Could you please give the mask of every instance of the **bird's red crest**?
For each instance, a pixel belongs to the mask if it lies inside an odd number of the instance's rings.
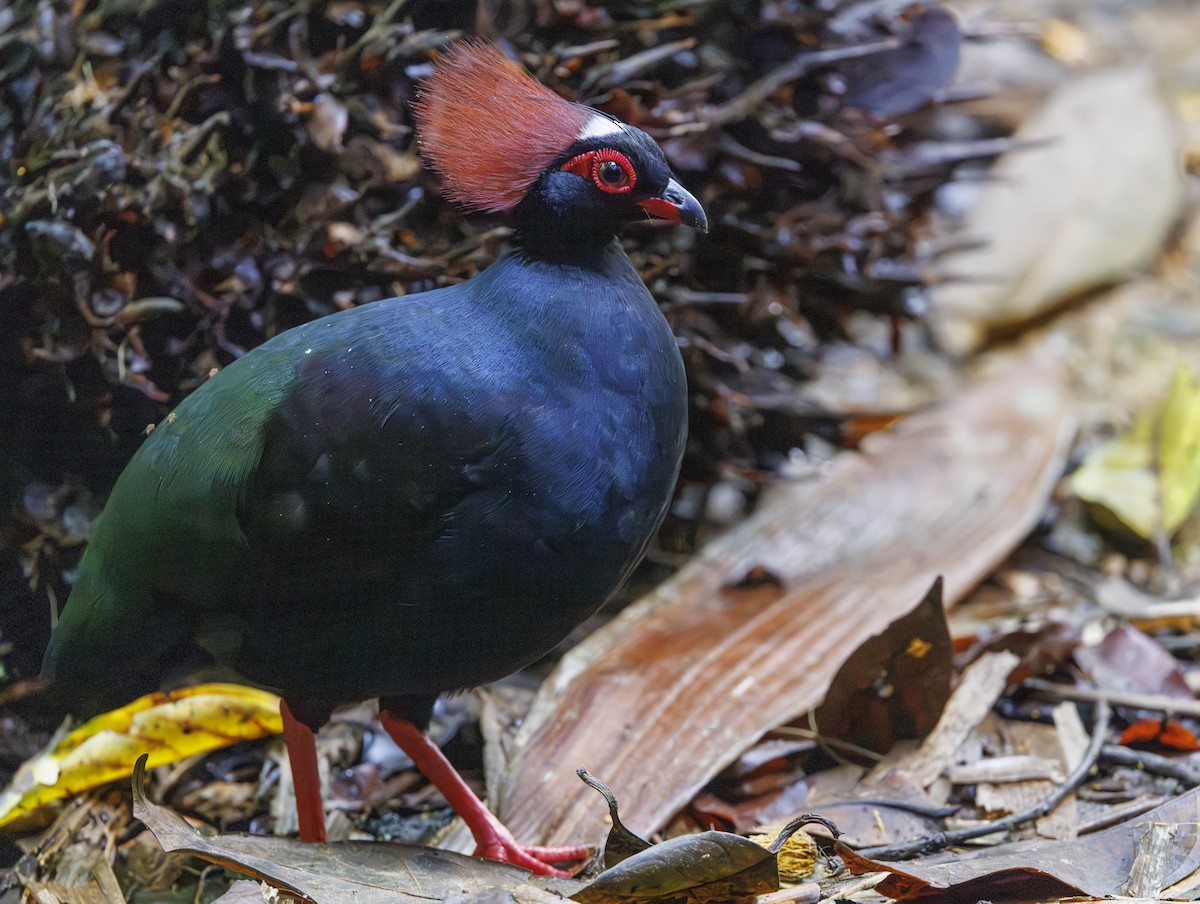
[[[458,203],[476,210],[499,211],[514,207],[545,169],[580,136],[591,115],[589,109],[565,101],[533,78],[492,44],[477,41],[460,43],[447,52],[422,87],[416,107],[422,150],[434,170],[443,178],[445,194]]]

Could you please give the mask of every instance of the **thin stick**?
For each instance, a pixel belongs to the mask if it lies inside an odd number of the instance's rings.
[[[943,832],[898,845],[873,847],[855,851],[862,857],[878,860],[898,860],[943,849],[1000,831],[1010,831],[1021,825],[1038,819],[1052,811],[1085,780],[1099,758],[1110,722],[1110,710],[1106,701],[1100,700],[1096,706],[1091,740],[1081,761],[1061,785],[1036,804],[1008,816],[951,832]]]
[[[1188,766],[1186,762],[1171,759],[1164,756],[1148,752],[1134,750],[1120,745],[1104,745],[1100,752],[1100,761],[1112,764],[1133,767],[1152,774],[1174,779],[1189,787],[1200,786],[1200,771]]]
[[[1059,699],[1063,699],[1087,702],[1104,702],[1110,705],[1121,706],[1200,718],[1200,701],[1194,699],[1170,697],[1164,695],[1144,694],[1076,687],[1036,678],[1029,678],[1022,684],[1025,688],[1037,691]]]
[[[757,896],[752,900],[757,904],[817,904],[821,899],[821,889],[819,884],[815,882],[808,882],[796,886]]]
[[[821,898],[821,886],[813,882],[804,882],[804,885],[794,885],[790,888],[782,888],[777,892],[762,894],[754,899],[755,904],[816,904]]]
[[[894,38],[871,43],[800,54],[750,85],[743,93],[719,106],[705,112],[701,118],[704,126],[711,128],[742,120],[750,115],[759,104],[781,87],[806,75],[816,68],[845,60],[860,58],[894,49],[900,45]]]

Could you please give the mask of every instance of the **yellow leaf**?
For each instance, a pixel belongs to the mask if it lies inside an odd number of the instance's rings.
[[[1153,541],[1162,531],[1169,537],[1186,521],[1200,498],[1200,390],[1193,375],[1181,366],[1176,372],[1165,400],[1140,412],[1128,433],[1094,450],[1069,480],[1070,489],[1079,499],[1105,507],[1130,529],[1145,539]]]
[[[1091,54],[1090,43],[1086,32],[1069,22],[1059,19],[1049,19],[1041,25],[1040,43],[1045,52],[1058,61],[1068,63],[1077,63],[1085,61]]]
[[[281,732],[278,696],[268,692],[235,684],[207,684],[144,696],[128,705],[85,722],[22,765],[0,798],[0,828],[11,831],[32,829],[48,821],[46,805],[131,775],[137,758],[146,752],[151,767],[177,762],[189,756]]]
[[[1163,411],[1159,429],[1159,469],[1164,526],[1168,535],[1173,534],[1186,520],[1195,507],[1200,491],[1200,389],[1194,375],[1181,366],[1176,372]]]

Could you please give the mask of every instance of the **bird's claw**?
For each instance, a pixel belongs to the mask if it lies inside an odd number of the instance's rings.
[[[523,868],[537,875],[562,878],[569,877],[573,873],[556,868],[553,864],[577,863],[591,856],[593,850],[586,846],[560,847],[546,847],[521,845],[506,831],[494,835],[485,840],[477,840],[475,856],[507,863]]]

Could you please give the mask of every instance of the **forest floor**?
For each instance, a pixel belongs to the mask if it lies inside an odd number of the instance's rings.
[[[796,344],[812,368],[787,413],[805,421],[804,442],[774,460],[761,450],[792,428],[764,403],[775,384],[731,381],[689,362],[718,402],[755,399],[758,433],[711,415],[665,534],[629,588],[547,660],[499,684],[442,700],[431,731],[522,840],[601,845],[612,823],[603,799],[574,775],[581,766],[613,788],[625,825],[658,843],[624,888],[592,880],[539,884],[505,868],[463,860],[431,863],[409,846],[316,849],[282,837],[295,830],[288,764],[272,722],[271,699],[221,696],[165,714],[167,746],[201,729],[253,723],[242,743],[161,761],[129,783],[127,763],[59,811],[34,810],[43,825],[11,839],[6,899],[182,901],[493,899],[623,901],[745,898],[766,902],[905,899],[1020,901],[1121,897],[1184,901],[1200,898],[1200,363],[1200,14],[1193,2],[1097,0],[965,0],[948,4],[977,41],[964,43],[956,85],[988,88],[937,129],[942,140],[973,116],[1017,147],[942,188],[920,232],[939,271],[924,318],[851,311],[829,339],[814,311]],[[308,236],[292,250],[328,255],[329,268],[292,274],[306,289],[220,321],[219,342],[169,346],[186,366],[165,366],[167,342],[131,340],[141,379],[122,373],[115,407],[99,388],[116,373],[73,374],[91,411],[128,442],[100,455],[72,421],[74,459],[95,464],[93,480],[21,473],[19,526],[7,532],[22,593],[37,585],[36,606],[56,605],[104,488],[138,430],[194,371],[275,326],[321,313],[305,301],[364,261],[347,260],[345,248],[375,233],[376,220]],[[363,706],[340,712],[320,735],[331,840],[396,841],[470,851],[469,839]],[[384,250],[335,305],[366,302],[384,285],[429,285],[428,241],[458,279],[486,264],[505,235],[462,227],[437,210],[412,225],[410,248]],[[751,330],[722,314],[730,292],[657,232],[639,266],[652,276],[682,267],[689,288],[664,300],[680,333],[727,364]],[[843,833],[836,848],[824,828],[781,855],[712,835],[726,872],[704,872],[695,851],[660,842],[707,831],[774,830],[805,811],[830,819]],[[254,282],[248,256],[187,277],[216,306],[235,278]],[[6,763],[31,758],[49,735],[11,717],[2,722]],[[35,671],[43,629],[4,628],[16,677]],[[409,179],[415,158],[358,143],[363,162]],[[129,758],[119,739],[139,736],[118,718],[98,757]],[[97,768],[51,757],[51,762],[65,785]],[[65,329],[38,360],[86,339]],[[779,164],[743,148],[738,159],[768,171]],[[765,303],[769,279],[742,293]],[[45,391],[26,371],[21,392]],[[310,127],[312,142],[342,140]]]

